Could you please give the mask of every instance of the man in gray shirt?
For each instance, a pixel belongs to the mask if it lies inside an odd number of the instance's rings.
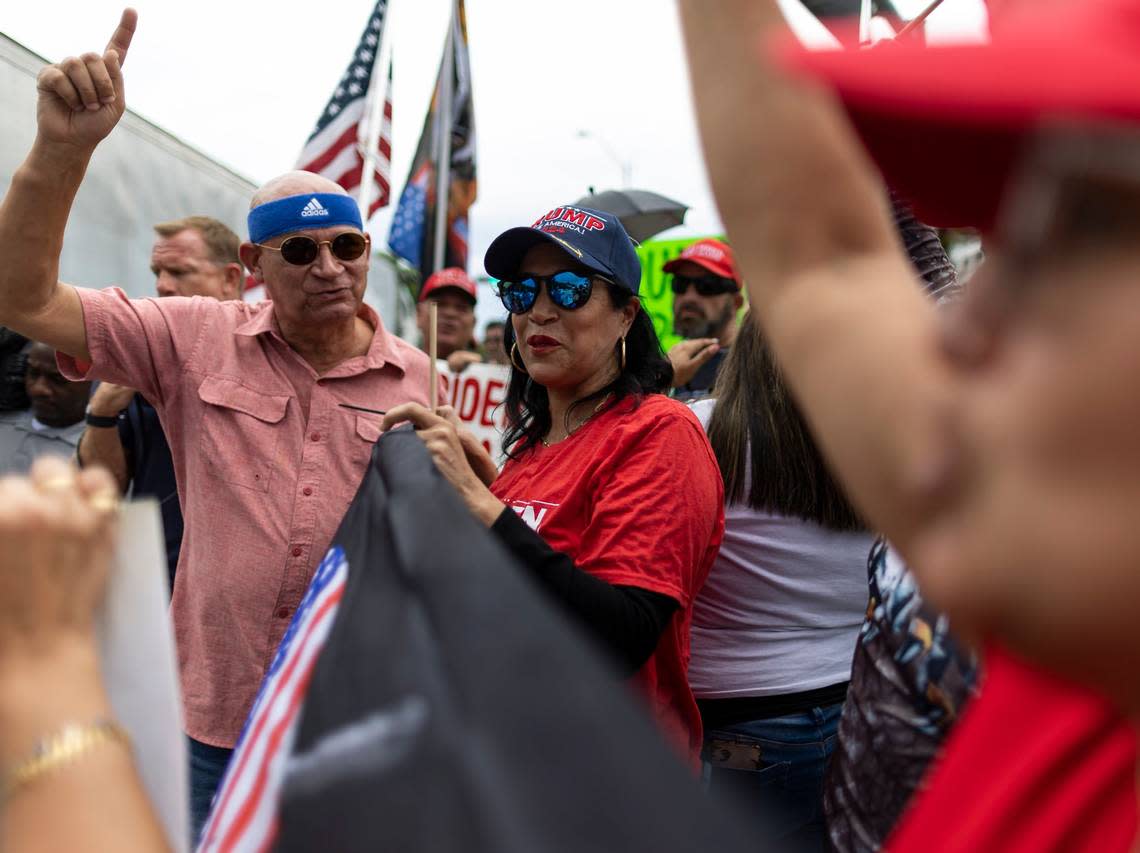
[[[45,344],[35,342],[28,351],[28,364],[25,383],[32,407],[28,410],[0,414],[0,474],[27,473],[34,459],[42,455],[73,456],[78,441],[84,430],[84,414],[90,392],[90,382],[69,382],[57,369],[54,349]]]

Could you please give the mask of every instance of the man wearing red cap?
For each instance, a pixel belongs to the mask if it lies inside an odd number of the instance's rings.
[[[670,349],[669,357],[674,369],[674,397],[684,400],[694,400],[708,395],[715,381],[718,369],[737,334],[737,315],[742,305],[741,282],[730,247],[718,239],[702,239],[688,246],[680,255],[663,266],[663,271],[670,275],[673,294],[674,331],[686,339]]]
[[[925,594],[982,643],[987,679],[947,744],[946,754],[887,847],[893,850],[1128,850],[1137,834],[1136,741],[1126,716],[1140,708],[1140,637],[1133,612],[1140,595],[1140,437],[1140,145],[1140,0],[1016,5],[995,22],[992,45],[929,48],[905,42],[863,51],[808,54],[787,43],[778,55],[796,72],[821,78],[833,92],[791,81],[768,57],[781,20],[772,1],[726,0],[714,5],[685,0],[681,4],[706,157],[720,212],[740,251],[752,304],[815,435],[857,506],[914,570]],[[947,324],[914,285],[888,216],[883,185],[871,159],[890,184],[931,224],[974,225],[986,234],[990,259]]]
[[[421,289],[417,306],[417,325],[422,337],[422,350],[428,352],[429,322],[428,303],[436,303],[438,312],[437,327],[437,354],[439,358],[446,359],[451,370],[459,373],[469,364],[482,361],[480,354],[470,350],[475,328],[475,307],[477,299],[476,283],[459,267],[449,267],[430,275]]]

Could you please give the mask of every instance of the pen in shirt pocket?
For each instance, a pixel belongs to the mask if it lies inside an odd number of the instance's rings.
[[[350,404],[340,403],[339,406],[345,408],[358,411],[380,415],[386,415],[386,410],[379,410]]]

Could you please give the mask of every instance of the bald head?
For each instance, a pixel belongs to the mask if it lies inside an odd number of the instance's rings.
[[[341,195],[349,194],[339,184],[320,175],[305,171],[298,170],[285,173],[268,181],[255,192],[250,203],[250,209],[281,198],[312,193],[329,193]]]
[[[358,204],[342,187],[325,177],[306,171],[291,171],[270,180],[254,193],[248,218],[249,240],[240,246],[241,259],[257,283],[264,284],[283,338],[297,349],[320,339],[323,347],[351,349],[359,333],[358,314],[366,286],[369,263],[368,241]],[[346,233],[350,239],[346,242],[340,239]]]

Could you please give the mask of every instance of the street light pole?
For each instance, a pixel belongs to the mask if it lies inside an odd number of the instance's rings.
[[[577,136],[584,139],[594,139],[611,160],[619,166],[621,173],[622,189],[629,189],[632,185],[632,163],[629,159],[622,157],[612,145],[603,137],[588,130],[583,129],[578,131]]]

